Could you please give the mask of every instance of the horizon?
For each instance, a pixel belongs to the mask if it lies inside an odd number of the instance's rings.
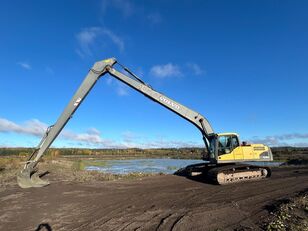
[[[203,149],[206,147],[165,147],[147,148],[140,148],[136,147],[126,148],[125,147],[121,148],[92,148],[74,147],[51,147],[47,149],[80,149],[101,150],[131,150],[135,149],[146,150],[167,149]],[[281,148],[287,148],[304,149],[308,149],[308,146],[297,147],[295,146],[268,146],[272,149]],[[0,151],[2,149],[34,149],[37,147],[0,147]]]

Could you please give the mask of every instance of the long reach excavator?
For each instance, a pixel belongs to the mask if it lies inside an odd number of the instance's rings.
[[[191,123],[198,128],[202,135],[205,146],[205,150],[202,158],[206,161],[202,168],[202,172],[212,180],[219,184],[225,184],[244,181],[262,179],[270,176],[271,172],[269,168],[253,163],[273,160],[271,149],[263,144],[248,144],[244,142],[241,144],[237,133],[215,133],[207,119],[197,112],[185,106],[158,92],[121,64],[114,58],[110,58],[95,63],[88,73],[86,77],[58,119],[56,123],[48,128],[40,143],[31,155],[21,171],[17,177],[17,181],[20,187],[25,188],[46,186],[50,183],[40,178],[37,166],[40,159],[56,138],[88,94],[99,78],[108,73],[112,76],[141,93],[147,97],[168,109]],[[117,63],[127,74],[117,71],[114,67]]]

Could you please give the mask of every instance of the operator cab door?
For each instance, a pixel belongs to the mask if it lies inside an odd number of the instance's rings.
[[[232,153],[233,153],[235,161],[236,160],[240,160],[244,158],[243,153],[243,151],[241,147],[240,148],[239,140],[237,136],[233,135],[231,138],[232,145],[233,149]]]
[[[231,161],[241,159],[243,159],[243,153],[241,147],[240,149],[239,141],[237,136],[232,134],[233,135],[225,135],[219,136],[218,141],[218,159],[222,161]]]

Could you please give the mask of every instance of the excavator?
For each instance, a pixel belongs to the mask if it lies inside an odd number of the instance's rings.
[[[108,74],[139,92],[145,96],[173,112],[194,125],[201,133],[205,147],[202,159],[206,161],[202,168],[202,172],[219,184],[227,184],[237,182],[263,179],[271,175],[270,168],[253,163],[273,160],[271,149],[263,144],[247,144],[246,142],[240,143],[239,136],[235,133],[215,133],[207,119],[199,113],[177,102],[163,94],[155,90],[126,67],[121,64],[114,58],[110,58],[95,63],[70,101],[54,125],[48,127],[42,139],[28,159],[17,177],[18,184],[21,188],[42,187],[48,185],[49,182],[40,178],[37,166],[41,158],[59,134],[81,104],[100,77]],[[116,64],[121,67],[122,72],[115,69]]]

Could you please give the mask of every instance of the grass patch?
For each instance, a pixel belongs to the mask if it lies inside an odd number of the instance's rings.
[[[96,166],[105,167],[109,165],[107,161],[86,160],[80,159],[69,160],[65,158],[58,158],[44,157],[41,161],[38,166],[41,173],[47,170],[51,173],[48,178],[52,181],[84,182],[104,181],[125,180],[131,180],[150,176],[159,175],[155,173],[147,173],[135,172],[127,174],[118,174],[106,173],[98,171],[89,171],[85,170],[85,166]],[[3,190],[9,186],[17,185],[16,179],[18,172],[22,169],[23,165],[27,159],[26,157],[14,157],[0,157],[0,189]]]
[[[66,179],[67,180],[78,182],[83,182],[104,181],[125,180],[131,180],[150,176],[159,175],[164,175],[161,173],[158,174],[154,173],[149,173],[135,172],[127,174],[118,174],[106,173],[98,171],[77,170],[72,170],[71,174],[67,174]]]
[[[92,171],[85,170],[85,167],[88,166],[107,167],[113,164],[114,164],[114,162],[110,163],[110,161],[88,161],[81,160],[77,161],[72,162],[72,173],[68,176],[71,180],[80,182],[97,181],[103,181],[124,180],[129,180],[150,176],[159,175],[163,175],[163,173],[152,173],[134,172],[126,174],[119,174],[107,173],[99,171],[95,171],[91,170]]]
[[[0,160],[0,188],[3,189],[4,189],[8,186],[10,186],[16,184],[16,177],[18,172],[22,167],[23,163],[25,160],[25,158],[17,157],[1,157]]]
[[[0,160],[0,168],[3,172],[3,170],[14,169],[18,169],[21,165],[22,162],[25,161],[25,158],[17,157],[1,157]]]

